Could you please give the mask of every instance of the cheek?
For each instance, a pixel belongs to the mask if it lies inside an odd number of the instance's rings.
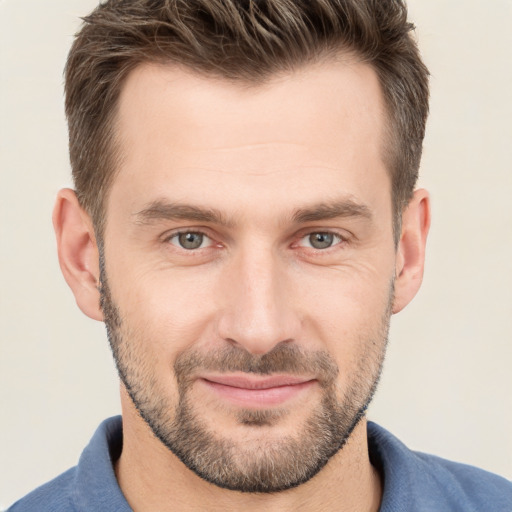
[[[320,340],[322,345],[336,360],[342,377],[353,370],[369,350],[374,350],[373,346],[384,347],[390,306],[392,285],[392,272],[386,273],[370,267],[360,268],[356,270],[352,268],[334,271],[325,276],[324,280],[315,279],[309,288],[310,293],[303,293],[304,301],[302,308],[304,312],[305,324],[311,338]]]
[[[210,291],[212,287],[208,280],[208,276],[180,271],[168,271],[156,272],[143,269],[126,276],[117,294],[119,307],[126,323],[136,333],[145,340],[145,344],[160,357],[168,360],[170,355],[178,354],[208,335],[210,320],[214,313],[213,308],[215,302]]]

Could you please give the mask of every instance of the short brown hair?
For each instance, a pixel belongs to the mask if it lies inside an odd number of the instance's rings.
[[[119,149],[115,141],[116,110],[121,87],[128,73],[142,62],[176,63],[197,72],[230,80],[258,83],[275,73],[296,68],[341,52],[348,52],[372,66],[378,74],[389,118],[384,158],[391,176],[395,232],[399,231],[401,212],[410,199],[417,179],[428,108],[428,71],[422,61],[411,32],[414,27],[407,20],[407,10],[403,0],[106,0],[86,17],[70,51],[65,72],[66,112],[69,126],[70,158],[77,195],[81,204],[92,217],[98,236],[103,233],[105,200],[119,163]]]

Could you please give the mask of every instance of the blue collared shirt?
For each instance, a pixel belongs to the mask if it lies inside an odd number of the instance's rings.
[[[370,456],[373,465],[377,467],[383,477],[384,489],[380,512],[512,512],[512,482],[498,476],[471,466],[455,463],[433,456],[412,451],[387,431],[374,423],[368,422],[368,437]],[[90,442],[81,455],[78,465],[16,502],[7,512],[128,512],[132,510],[124,497],[115,477],[113,463],[120,455],[122,448],[122,425],[120,417],[114,417],[104,421],[98,428]]]

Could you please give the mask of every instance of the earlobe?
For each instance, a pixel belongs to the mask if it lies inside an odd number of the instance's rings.
[[[99,283],[99,255],[92,221],[89,216],[80,205],[74,191],[70,189],[63,189],[58,194],[53,213],[53,223],[57,241],[58,254],[60,266],[65,279],[74,294],[77,304],[86,315],[96,320],[104,320],[100,306],[100,297],[98,289]]]
[[[393,313],[398,313],[413,299],[420,287],[423,278],[426,242],[431,220],[429,195],[426,190],[420,189],[415,191],[413,196],[402,216],[402,228],[401,235],[397,250],[395,276],[395,294],[393,306]]]

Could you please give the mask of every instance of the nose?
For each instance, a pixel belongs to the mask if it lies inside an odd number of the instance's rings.
[[[262,355],[272,350],[277,344],[296,340],[300,324],[300,318],[294,306],[295,301],[292,293],[284,262],[270,250],[261,250],[242,251],[224,271],[221,288],[222,305],[218,327],[220,337],[229,342],[235,344],[256,355]]]

